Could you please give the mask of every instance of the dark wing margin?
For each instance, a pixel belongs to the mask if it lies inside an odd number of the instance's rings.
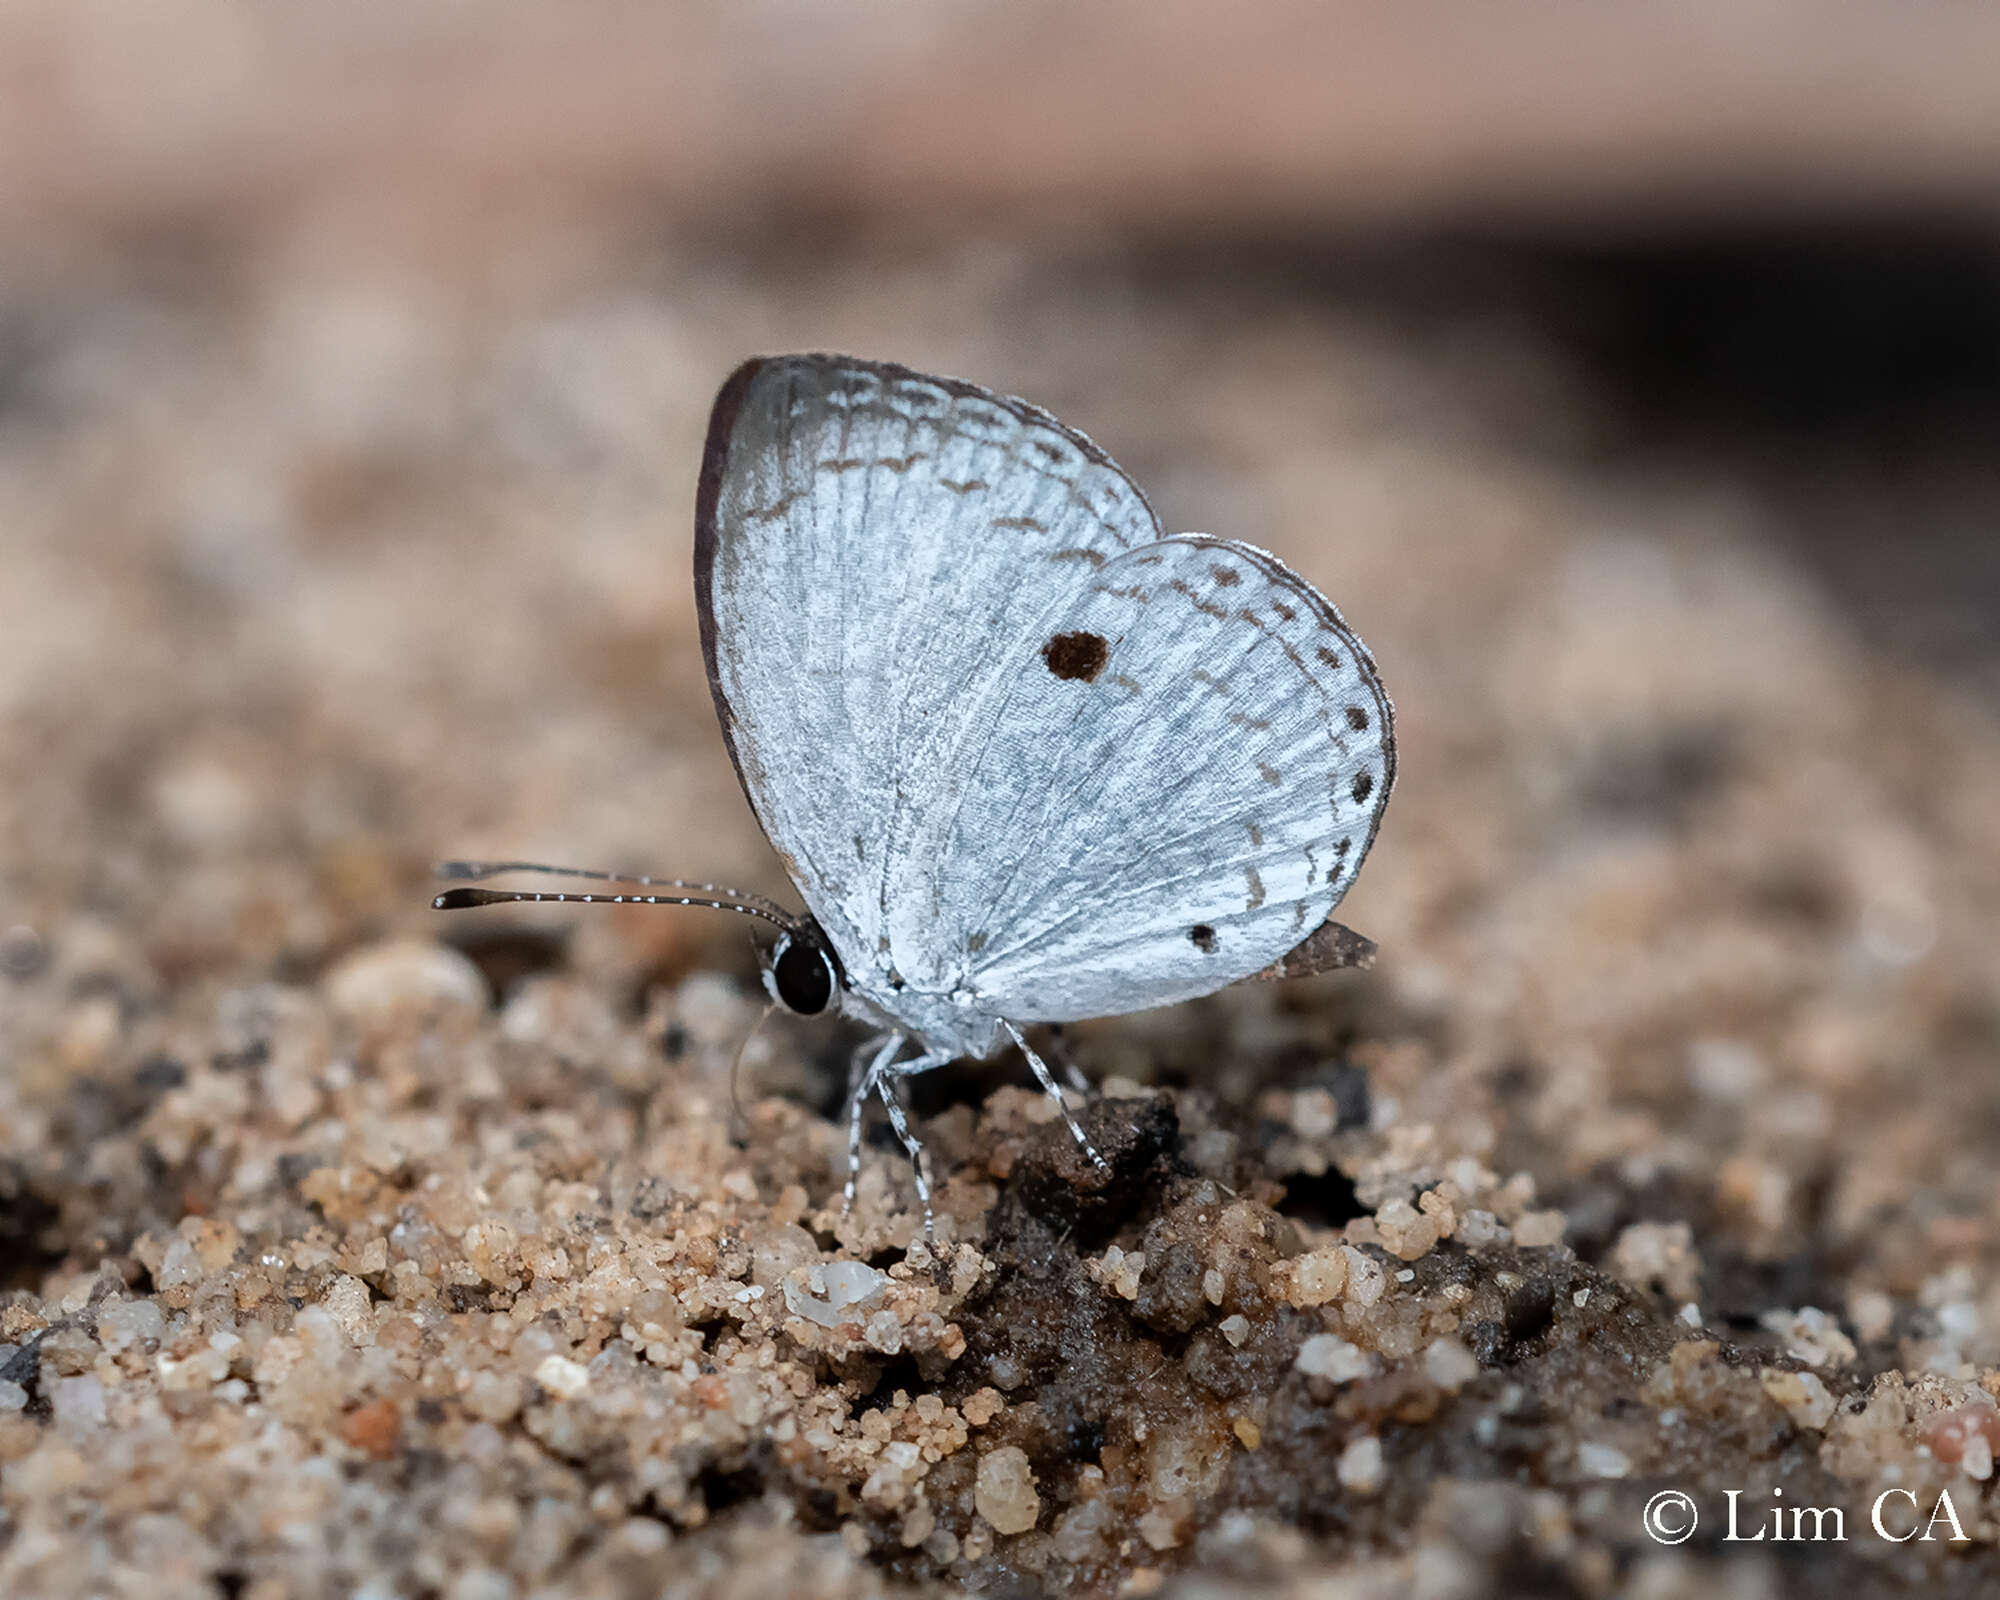
[[[695,514],[694,578],[699,634],[706,674],[722,735],[740,786],[756,808],[738,752],[733,717],[720,677],[712,583],[717,541],[717,511],[736,423],[744,398],[769,358],[747,359],[732,372],[719,391],[711,411],[700,467]]]

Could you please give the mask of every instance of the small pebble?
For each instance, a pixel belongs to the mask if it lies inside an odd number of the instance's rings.
[[[1424,1363],[1426,1376],[1439,1388],[1454,1392],[1475,1380],[1481,1371],[1478,1361],[1458,1338],[1447,1336],[1433,1341],[1425,1350]]]
[[[56,1425],[66,1430],[79,1432],[92,1430],[104,1426],[106,1419],[106,1397],[103,1383],[93,1375],[61,1378],[53,1385],[51,1404]]]
[[[150,1299],[108,1301],[98,1312],[97,1329],[100,1342],[108,1353],[117,1354],[134,1345],[158,1345],[165,1333],[164,1317],[157,1302]]]
[[[1335,1383],[1343,1383],[1374,1374],[1380,1367],[1379,1358],[1332,1334],[1317,1334],[1305,1340],[1295,1361],[1298,1370],[1310,1376],[1324,1378]]]
[[[1035,1478],[1024,1450],[1014,1446],[1004,1446],[982,1454],[976,1471],[974,1499],[977,1512],[998,1532],[1005,1535],[1020,1534],[1034,1528],[1041,1508]]]
[[[1161,1552],[1177,1547],[1180,1543],[1179,1518],[1174,1511],[1164,1506],[1154,1506],[1138,1518],[1137,1527],[1141,1537],[1150,1549]]]
[[[1813,1431],[1823,1431],[1833,1416],[1836,1402],[1824,1382],[1814,1374],[1767,1369],[1762,1376],[1762,1387],[1799,1427]]]
[[[573,1399],[587,1390],[590,1385],[590,1372],[583,1364],[556,1354],[550,1354],[535,1368],[535,1381],[551,1394],[562,1399]]]
[[[1351,1442],[1343,1451],[1338,1460],[1336,1471],[1339,1482],[1346,1488],[1359,1495],[1371,1495],[1380,1489],[1385,1479],[1385,1462],[1380,1438],[1374,1435],[1366,1435]]]
[[[488,1002],[488,986],[478,967],[459,951],[426,940],[397,939],[366,947],[343,958],[324,976],[323,991],[332,1010],[353,1022],[380,1021],[401,1010],[446,1007],[483,1010]]]
[[[1290,1303],[1297,1307],[1308,1308],[1325,1304],[1339,1297],[1346,1287],[1348,1278],[1348,1258],[1345,1248],[1336,1246],[1302,1255],[1291,1263],[1291,1282]]]
[[[1584,1441],[1577,1446],[1576,1455],[1579,1469],[1587,1476],[1604,1479],[1621,1479],[1627,1476],[1632,1468],[1630,1458],[1622,1451],[1612,1446],[1594,1441]]]
[[[828,1328],[856,1319],[854,1312],[881,1293],[889,1281],[884,1274],[860,1261],[837,1260],[811,1266],[802,1285],[795,1277],[786,1277],[783,1288],[787,1308],[795,1315]]]

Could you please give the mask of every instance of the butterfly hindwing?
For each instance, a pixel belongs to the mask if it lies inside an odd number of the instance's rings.
[[[936,952],[927,982],[967,987],[1006,1017],[1063,1020],[1143,1009],[1208,992],[1267,967],[1319,927],[1352,880],[1372,839],[1394,772],[1392,712],[1368,654],[1321,595],[1270,555],[1248,546],[1188,534],[1132,548],[1095,569],[994,667],[1006,685],[954,754],[936,811],[904,846],[888,926],[893,945]]]

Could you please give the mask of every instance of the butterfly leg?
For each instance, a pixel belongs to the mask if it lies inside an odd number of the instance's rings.
[[[1026,1058],[1044,1091],[1056,1104],[1073,1136],[1092,1162],[1101,1168],[1108,1168],[1108,1164],[1094,1148],[1071,1113],[1047,1065],[1029,1046],[1021,1030],[1012,1023],[1003,1020],[1002,1024]]]
[[[921,1143],[910,1127],[902,1097],[901,1079],[946,1063],[951,1057],[930,1053],[898,1065],[884,1067],[877,1076],[876,1088],[888,1113],[893,1128],[912,1159],[917,1191],[924,1210],[924,1229],[926,1239],[933,1234],[933,1215],[925,1152]]]
[[[868,1096],[875,1088],[879,1078],[904,1042],[902,1034],[891,1033],[866,1042],[856,1050],[851,1060],[848,1105],[849,1135],[847,1176],[844,1191],[843,1213],[850,1211],[854,1202],[860,1162],[863,1114]]]

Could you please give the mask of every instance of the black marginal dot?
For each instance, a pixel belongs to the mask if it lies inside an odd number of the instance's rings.
[[[1205,924],[1197,924],[1189,929],[1188,937],[1193,944],[1204,953],[1213,953],[1217,946],[1217,932],[1212,926]]]
[[[1355,803],[1366,802],[1374,787],[1372,775],[1364,771],[1356,775],[1353,781],[1351,792]]]
[[[1347,721],[1351,729],[1358,732],[1366,730],[1369,725],[1369,720],[1367,712],[1358,706],[1348,706],[1345,711]]]

